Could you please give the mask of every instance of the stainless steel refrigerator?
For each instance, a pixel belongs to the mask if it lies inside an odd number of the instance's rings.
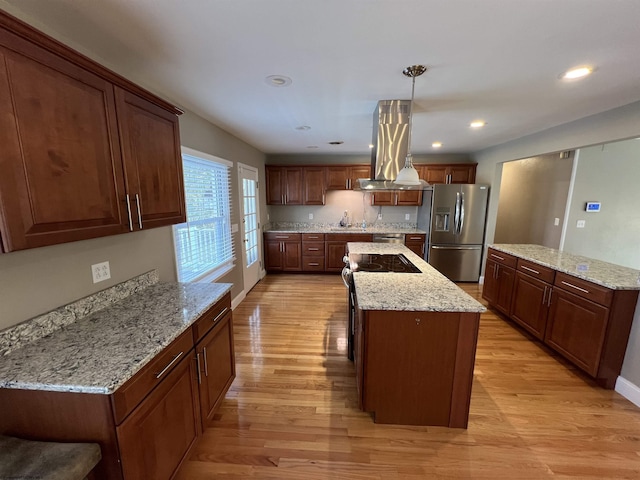
[[[431,265],[453,281],[470,282],[478,282],[480,274],[489,186],[474,184],[435,184],[433,188],[430,217],[428,261]]]

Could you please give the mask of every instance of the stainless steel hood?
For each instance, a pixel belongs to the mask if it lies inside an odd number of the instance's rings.
[[[373,179],[358,179],[359,186],[358,190],[423,190],[430,185],[424,181],[419,185],[401,185],[393,183],[399,172],[404,166],[408,151],[411,105],[411,100],[380,100],[373,114],[373,135],[372,142],[373,146],[371,159],[372,165],[371,171]]]

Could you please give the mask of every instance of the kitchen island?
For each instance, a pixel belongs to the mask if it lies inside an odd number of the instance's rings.
[[[403,254],[421,273],[354,272],[352,276],[356,305],[354,357],[360,408],[373,414],[374,422],[381,423],[445,426],[459,428],[467,427],[480,313],[487,309],[403,245],[352,242],[348,244],[349,254]]]

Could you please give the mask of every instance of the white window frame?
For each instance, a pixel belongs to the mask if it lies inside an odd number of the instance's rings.
[[[231,258],[227,261],[210,269],[191,279],[182,279],[180,275],[181,267],[178,263],[178,247],[179,243],[177,236],[184,226],[189,224],[189,220],[188,203],[186,197],[186,185],[185,188],[185,205],[187,209],[187,222],[173,226],[174,259],[176,268],[176,272],[179,282],[191,282],[210,283],[215,281],[229,272],[235,267],[236,258],[234,245],[233,232],[231,221],[232,200],[231,183],[231,171],[234,164],[227,160],[202,152],[182,146],[181,151],[183,162],[185,154],[198,160],[210,161],[227,167],[229,178],[227,183],[229,188],[228,195],[229,208],[228,213],[229,230],[231,250]]]

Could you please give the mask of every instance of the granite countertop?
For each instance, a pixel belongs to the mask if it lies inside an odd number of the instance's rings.
[[[168,283],[154,283],[86,316],[66,324],[39,338],[34,338],[0,356],[0,388],[6,388],[110,394],[123,384],[189,327],[197,318],[226,294],[231,288],[232,284]]]
[[[581,256],[534,244],[494,244],[489,247],[556,270],[615,290],[640,290],[640,271],[630,268],[586,257]]]
[[[359,307],[364,310],[389,310],[412,311],[451,312],[467,312],[480,313],[486,311],[485,307],[413,252],[401,244],[366,243],[362,242],[348,242],[349,253],[365,254],[370,253],[381,253],[385,254],[402,253],[423,273],[361,272],[353,272],[353,278]]]
[[[278,223],[266,225],[263,232],[298,233],[368,233],[372,234],[377,233],[393,233],[416,234],[426,234],[426,231],[417,229],[415,225],[409,223],[387,224],[378,224],[374,223],[366,226],[366,228],[357,225],[353,225],[349,227],[341,227],[337,224],[299,223],[290,223]]]

